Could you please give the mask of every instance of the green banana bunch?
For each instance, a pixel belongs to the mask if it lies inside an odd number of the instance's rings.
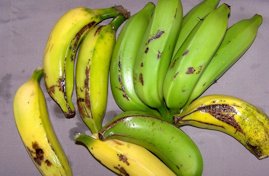
[[[155,6],[152,2],[149,2],[139,11],[128,19],[119,34],[116,43],[111,61],[110,72],[110,79],[111,89],[116,103],[123,111],[138,110],[150,112],[156,114],[157,112],[150,108],[142,102],[135,92],[133,81],[133,75],[135,60],[136,56],[141,44],[148,25],[150,21],[152,13],[154,12]]]
[[[22,141],[30,157],[41,174],[45,176],[57,175],[68,176],[72,176],[72,171],[69,164],[66,156],[59,142],[55,133],[54,133],[52,125],[50,121],[46,106],[46,103],[44,95],[39,83],[43,75],[43,69],[36,69],[33,73],[30,79],[21,85],[16,92],[13,103],[14,114],[16,125]]]
[[[243,19],[231,26],[227,31],[221,44],[216,53],[208,65],[205,69],[198,81],[193,90],[187,104],[188,104],[199,96],[228,70],[247,50],[251,46],[255,39],[259,28],[263,21],[262,16],[257,14],[252,17],[248,19]]]
[[[191,9],[183,18],[179,35],[175,47],[173,56],[175,56],[176,53],[182,45],[185,40],[191,32],[200,21],[202,19],[203,19],[212,11],[217,7],[220,1],[221,0],[204,0],[198,4]]]
[[[175,174],[161,161],[153,154],[144,148],[140,146],[130,143],[114,139],[103,141],[99,140],[96,134],[89,136],[85,134],[76,134],[75,139],[76,143],[84,145],[95,158],[101,163],[115,173],[119,175],[132,176],[175,176]]]
[[[82,119],[89,128],[92,133],[96,133],[102,126],[102,122],[105,114],[107,102],[108,92],[108,88],[109,70],[110,62],[113,50],[116,40],[116,31],[125,20],[127,18],[122,15],[120,15],[115,18],[107,25],[96,25],[86,34],[85,38],[82,42],[78,54],[77,62],[76,67],[76,77],[75,75],[76,83],[76,92],[78,109]]]
[[[221,42],[227,29],[229,15],[230,13],[230,8],[227,4],[223,4],[214,10],[207,16],[197,24],[175,55],[173,60],[170,65],[165,78],[164,83],[163,89],[164,93],[164,98],[168,108],[173,109],[179,110],[186,104],[193,89],[201,74],[210,61]]]
[[[60,107],[64,113],[67,118],[75,117],[75,110],[74,105],[72,101],[72,96],[74,84],[74,64],[77,50],[81,41],[87,32],[94,26],[98,23],[106,19],[110,18],[126,13],[125,9],[121,6],[112,7],[103,9],[91,9],[84,7],[80,7],[72,9],[66,12],[57,22],[53,28],[48,39],[45,49],[43,63],[44,61],[45,82],[46,88],[48,93],[52,98]]]
[[[153,15],[146,32],[142,43],[137,56],[134,67],[134,84],[135,90],[140,99],[147,105],[153,108],[160,108],[163,104],[163,93],[162,88],[165,75],[170,62],[170,59],[173,53],[177,37],[179,32],[182,16],[182,5],[180,0],[159,0],[155,8]]]
[[[116,139],[124,141],[133,143],[141,146],[147,149],[153,153],[163,161],[176,175],[183,176],[198,176],[202,175],[203,166],[203,162],[201,154],[195,143],[182,131],[171,124],[162,120],[154,118],[150,116],[140,114],[135,114],[133,115],[120,115],[114,120],[103,128],[99,133],[99,137],[101,140],[112,139]]]
[[[180,114],[174,116],[174,123],[178,126],[189,125],[205,129],[217,130],[225,133],[233,137],[237,140],[259,159],[262,159],[269,156],[269,117],[263,112],[254,106],[247,102],[241,99],[232,96],[222,95],[210,95],[199,98],[193,102]]]

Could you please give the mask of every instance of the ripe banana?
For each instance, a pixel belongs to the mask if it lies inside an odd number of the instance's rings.
[[[115,18],[107,25],[97,25],[86,34],[85,38],[82,42],[79,50],[78,55],[76,67],[76,75],[75,77],[76,81],[75,86],[76,84],[77,105],[82,119],[89,128],[92,133],[96,133],[102,126],[102,122],[105,114],[107,102],[108,93],[108,89],[109,69],[111,57],[115,43],[116,39],[116,32],[119,27],[124,21],[126,18],[122,15],[120,15]]]
[[[75,137],[75,141],[79,144],[84,145],[95,158],[101,163],[115,173],[119,175],[128,176],[175,176],[175,174],[161,161],[154,155],[143,147],[130,143],[118,140],[113,139],[104,141],[99,140],[96,134],[89,136],[85,134],[77,134]]]
[[[176,54],[175,57],[171,63],[166,75],[163,88],[164,94],[164,98],[168,108],[179,110],[186,104],[189,97],[195,85],[204,69],[208,64],[221,42],[227,29],[228,22],[228,18],[230,13],[230,7],[226,4],[222,4],[221,6],[214,10],[207,16],[202,20],[197,25],[192,31]]]
[[[217,130],[225,133],[235,138],[252,153],[259,159],[262,159],[269,156],[269,120],[267,115],[253,105],[241,99],[232,96],[222,95],[210,95],[199,98],[192,103],[180,114],[174,116],[174,123],[178,126],[189,125],[205,129]]]
[[[35,165],[42,175],[46,176],[53,175],[72,176],[72,172],[65,154],[61,147],[56,135],[53,130],[52,124],[51,124],[47,110],[45,98],[42,90],[39,84],[39,82],[43,75],[43,69],[36,69],[29,80],[19,87],[15,95],[13,105],[14,115],[17,128],[20,135],[23,143],[28,153]]]
[[[227,31],[221,44],[216,53],[202,74],[194,88],[188,101],[187,105],[202,94],[209,87],[218,79],[245,53],[255,40],[258,30],[263,20],[261,15],[255,14],[252,18],[246,19],[241,20],[230,27]]]
[[[111,88],[115,101],[120,108],[124,111],[140,110],[142,111],[151,112],[154,114],[158,113],[143,103],[137,95],[134,89],[133,79],[133,75],[135,60],[139,48],[141,44],[147,27],[150,21],[152,13],[154,12],[155,6],[152,2],[149,2],[139,11],[128,19],[119,34],[116,42],[111,61],[110,72],[110,80]]]
[[[60,107],[64,113],[66,118],[70,118],[75,116],[75,110],[74,105],[72,101],[72,97],[74,80],[74,65],[76,53],[79,45],[82,39],[89,30],[91,28],[98,23],[106,19],[114,17],[122,13],[126,13],[125,9],[122,8],[122,6],[113,7],[102,9],[89,9],[85,7],[80,7],[72,9],[66,12],[57,22],[53,28],[48,39],[45,49],[44,54],[44,61],[45,82],[46,88],[48,93],[52,98]]]
[[[173,55],[175,55],[178,50],[181,46],[187,37],[193,29],[199,22],[200,20],[205,18],[208,14],[216,8],[219,3],[220,0],[204,0],[195,6],[183,17],[180,31],[176,44]]]
[[[120,115],[120,118],[116,117],[113,121],[104,127],[99,133],[99,137],[101,140],[112,139],[116,139],[124,141],[133,143],[141,146],[147,149],[153,153],[163,161],[176,175],[183,176],[198,176],[202,175],[203,166],[203,162],[201,154],[195,143],[182,131],[171,124],[162,120],[154,118],[153,117],[141,114],[135,114],[133,115],[128,115],[124,116]]]
[[[135,90],[141,100],[147,105],[153,108],[160,108],[163,104],[163,93],[162,88],[165,75],[170,62],[170,59],[173,53],[177,37],[179,32],[182,16],[182,5],[180,0],[159,0],[155,8],[153,15],[146,32],[142,43],[137,56],[134,67],[134,84]]]

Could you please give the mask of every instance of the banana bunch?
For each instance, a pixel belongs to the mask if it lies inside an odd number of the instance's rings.
[[[42,90],[39,84],[40,81],[43,76],[43,69],[37,68],[33,73],[30,79],[21,85],[16,92],[13,103],[14,114],[16,125],[22,141],[30,157],[42,175],[53,175],[72,176],[72,171],[67,158],[61,146],[53,129],[46,106],[45,98]]]
[[[229,22],[231,7],[226,3],[219,4],[221,0],[203,0],[183,15],[183,7],[180,0],[158,0],[156,4],[150,1],[132,16],[122,5],[99,9],[92,9],[85,7],[80,7],[69,10],[60,18],[52,29],[45,47],[43,62],[43,68],[35,71],[30,79],[19,88],[14,99],[14,115],[18,130],[27,151],[42,175],[73,175],[65,154],[58,141],[49,119],[45,100],[39,82],[43,75],[47,94],[58,104],[66,118],[71,118],[75,116],[77,107],[79,115],[92,135],[77,133],[74,138],[75,143],[84,145],[96,160],[118,175],[143,176],[201,176],[203,172],[203,157],[197,145],[180,127],[188,125],[205,129],[221,131],[235,138],[248,150],[260,160],[269,156],[269,117],[263,112],[246,101],[232,96],[218,95],[200,96],[236,62],[248,49],[253,44],[263,20],[261,15],[257,14],[248,19],[242,19],[229,27]],[[109,85],[115,101],[123,112],[114,117],[111,121],[103,126],[103,121],[106,111]],[[73,102],[73,92],[75,88],[76,106]],[[108,23],[101,23],[109,19]]]

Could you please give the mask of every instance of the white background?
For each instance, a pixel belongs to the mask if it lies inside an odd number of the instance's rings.
[[[38,0],[0,0],[0,7],[0,103],[0,176],[11,176],[24,175],[37,176],[39,173],[28,156],[19,136],[13,119],[12,104],[13,97],[17,88],[29,78],[35,68],[42,65],[43,50],[45,46],[50,31],[58,18],[71,8],[79,6],[86,6],[92,8],[101,8],[120,4],[127,8],[132,14],[136,12],[146,4],[147,0],[78,0],[74,1],[68,0],[48,0],[44,1]],[[269,61],[269,1],[265,0],[223,0],[221,1],[232,6],[231,10],[230,25],[238,20],[251,17],[256,13],[262,14],[264,20],[263,24],[253,45],[243,57],[214,85],[204,94],[220,93],[240,97],[262,109],[269,115],[269,83],[268,79]],[[260,160],[256,159],[253,155],[234,139],[222,133],[218,132],[199,129],[191,127],[183,127],[182,129],[192,137],[199,147],[204,158],[204,176],[267,176],[269,171],[269,159]],[[77,132],[88,132],[87,128],[81,121],[78,115],[74,118],[69,120],[65,119],[57,106],[45,92],[52,123],[62,145],[70,161],[75,176],[103,176],[112,175],[114,174],[94,160],[87,150],[82,146],[74,144],[73,139],[73,135]],[[119,111],[110,93],[108,104],[106,119],[110,118]],[[201,0],[182,0],[185,12]],[[43,89],[45,84],[41,82]]]

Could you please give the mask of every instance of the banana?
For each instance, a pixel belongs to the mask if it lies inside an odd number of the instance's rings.
[[[188,12],[183,18],[180,31],[176,44],[173,55],[175,55],[177,51],[181,46],[182,44],[193,29],[199,22],[200,20],[205,18],[208,14],[216,8],[220,1],[221,0],[203,0],[203,1],[196,5],[190,10]]]
[[[116,31],[126,18],[120,15],[115,18],[107,25],[97,25],[91,30],[87,34],[82,42],[77,56],[76,73],[75,80],[76,78],[76,92],[78,109],[82,119],[89,128],[92,133],[96,133],[101,128],[106,109],[108,93],[108,89],[109,69],[112,52],[115,44],[116,38]]]
[[[214,10],[207,16],[202,20],[197,25],[192,31],[176,54],[168,69],[164,82],[163,90],[164,92],[164,98],[168,108],[173,109],[179,110],[186,104],[189,97],[194,87],[205,67],[207,66],[221,42],[227,29],[229,15],[230,13],[230,7],[226,4],[222,4],[221,6]]]
[[[43,69],[37,68],[33,73],[30,79],[21,85],[16,92],[14,99],[13,104],[14,117],[19,134],[24,145],[30,157],[41,174],[45,176],[57,175],[68,176],[72,176],[72,171],[68,162],[66,155],[61,147],[56,135],[53,130],[52,124],[51,124],[46,106],[46,103],[44,95],[39,83],[43,75]]]
[[[95,158],[101,163],[109,169],[118,175],[129,176],[175,176],[175,174],[161,161],[154,155],[143,147],[130,143],[114,139],[110,140],[103,141],[99,140],[96,134],[89,136],[85,134],[76,134],[75,139],[76,143],[84,145]]]
[[[269,120],[267,115],[259,109],[253,105],[241,99],[232,96],[222,95],[209,95],[207,96],[201,97],[196,100],[192,103],[180,114],[174,116],[174,123],[178,126],[189,125],[205,129],[217,130],[227,134],[231,136],[237,140],[253,154],[259,159],[265,158],[269,156]]]
[[[241,20],[230,27],[227,31],[221,44],[216,53],[202,74],[194,88],[188,101],[187,105],[202,94],[206,90],[230,68],[249,48],[253,43],[256,37],[258,30],[261,25],[263,20],[261,15],[256,14],[252,17],[248,19]]]
[[[99,137],[101,140],[112,139],[116,139],[124,141],[133,143],[141,146],[145,148],[153,153],[158,157],[177,175],[182,176],[198,176],[202,175],[203,166],[203,162],[201,154],[198,148],[194,142],[184,132],[177,128],[172,124],[165,121],[141,114],[135,114],[133,115],[128,115],[124,116],[120,115],[120,118],[116,117],[113,121],[105,126],[99,133]]]
[[[138,110],[150,112],[156,114],[157,112],[149,107],[143,103],[137,95],[134,89],[133,78],[133,73],[136,55],[141,44],[147,27],[150,21],[152,13],[154,12],[155,6],[152,2],[149,2],[139,11],[128,19],[119,34],[116,42],[115,47],[111,61],[110,72],[110,81],[112,93],[117,104],[123,111],[129,111]]]
[[[89,30],[91,28],[98,23],[106,19],[114,17],[120,14],[127,13],[125,9],[121,6],[112,7],[103,9],[91,9],[84,7],[80,7],[72,9],[66,12],[57,22],[53,28],[47,41],[44,53],[43,64],[45,75],[45,82],[46,88],[48,93],[52,98],[60,107],[64,113],[66,118],[71,118],[75,116],[75,110],[74,105],[72,101],[72,96],[74,84],[74,65],[76,53],[79,45],[81,41],[85,35]]]
[[[182,5],[180,0],[159,0],[156,5],[153,15],[146,32],[142,43],[137,56],[134,67],[134,87],[137,94],[142,101],[147,105],[153,108],[160,108],[163,104],[163,93],[162,88],[165,75],[170,62],[170,59],[173,53],[174,48],[179,31],[182,17]]]

